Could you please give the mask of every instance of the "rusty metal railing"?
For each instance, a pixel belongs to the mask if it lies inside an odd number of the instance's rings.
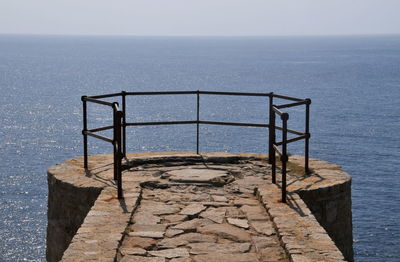
[[[119,199],[123,198],[122,181],[122,160],[126,155],[126,128],[130,126],[173,125],[178,125],[189,124],[196,125],[196,153],[199,154],[200,140],[200,130],[199,126],[202,124],[256,127],[269,128],[268,160],[272,167],[272,182],[276,184],[276,154],[280,156],[281,163],[282,185],[281,184],[282,198],[282,202],[286,203],[286,178],[288,157],[287,148],[287,144],[304,139],[305,173],[309,173],[309,143],[310,135],[309,128],[311,99],[302,99],[270,93],[218,92],[220,91],[198,91],[176,91],[154,92],[129,92],[123,91],[119,93],[115,93],[95,96],[82,96],[83,108],[83,123],[84,167],[86,171],[89,171],[88,164],[88,136],[102,140],[112,144],[114,151],[114,179],[117,185]],[[196,95],[196,120],[172,121],[140,122],[126,122],[126,116],[127,113],[126,102],[126,96],[152,96],[155,95]],[[200,95],[248,96],[266,97],[269,98],[269,123],[249,123],[200,120]],[[94,103],[111,107],[113,111],[113,125],[89,129],[87,125],[87,102]],[[305,127],[304,132],[299,131],[288,128],[288,124],[289,114],[280,109],[293,107],[305,105]],[[122,103],[122,110],[117,102],[107,102],[99,99],[107,98],[111,97],[121,97]],[[113,130],[113,139],[95,133],[107,130]],[[274,98],[291,101],[290,103],[278,105],[274,105]],[[282,141],[276,142],[276,130],[282,130]],[[276,126],[276,115],[279,115],[282,121],[282,126]],[[288,140],[288,133],[298,135]]]

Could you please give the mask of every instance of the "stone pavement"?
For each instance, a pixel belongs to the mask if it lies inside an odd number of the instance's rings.
[[[287,261],[296,262],[319,261],[345,261],[342,255],[324,229],[320,226],[308,207],[314,205],[312,201],[316,196],[325,202],[314,202],[317,207],[333,206],[324,204],[338,196],[347,195],[347,187],[351,179],[336,166],[317,160],[309,161],[315,173],[304,177],[289,173],[288,184],[292,191],[288,193],[289,203],[285,204],[280,202],[280,188],[271,183],[270,167],[263,158],[256,155],[213,153],[198,155],[190,153],[179,153],[157,154],[128,154],[127,170],[123,174],[124,200],[117,200],[115,185],[113,181],[112,155],[97,155],[90,158],[90,173],[84,175],[81,159],[73,159],[49,168],[49,206],[54,208],[62,201],[73,210],[72,214],[84,209],[85,195],[100,189],[97,199],[62,257],[62,261],[79,261],[208,262],[219,261],[240,262]],[[64,228],[66,219],[50,221],[57,230]],[[78,188],[77,195],[71,195],[66,199],[62,197],[65,192],[69,192],[72,188]],[[311,196],[309,203],[305,204],[296,192]],[[342,222],[341,218],[337,212],[335,221]],[[54,244],[48,239],[48,249]],[[294,161],[301,161],[301,158],[293,157]]]
[[[176,169],[159,174],[161,178],[155,183],[143,183],[142,199],[138,208],[134,214],[127,232],[119,251],[119,257],[122,262],[136,261],[207,262],[221,262],[225,261],[234,262],[270,262],[287,261],[284,251],[280,244],[271,220],[262,205],[253,194],[254,185],[265,182],[261,173],[257,174],[250,174],[253,178],[250,184],[244,184],[236,181],[241,179],[229,173],[230,168],[223,170],[221,165],[218,170],[208,168],[204,164],[194,166],[176,167]],[[136,176],[133,170],[128,176]]]

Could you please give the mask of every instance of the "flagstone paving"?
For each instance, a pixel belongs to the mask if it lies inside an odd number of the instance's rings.
[[[133,261],[195,262],[208,261],[251,262],[288,261],[281,245],[269,216],[261,204],[253,194],[255,184],[265,183],[264,177],[260,174],[253,173],[252,183],[237,183],[241,178],[233,175],[229,171],[232,167],[221,166],[216,170],[203,165],[177,167],[175,171],[170,169],[163,173],[159,173],[160,179],[155,184],[143,183],[142,198],[127,230],[127,235],[124,239],[119,249],[120,261],[126,262]],[[135,171],[131,171],[129,176],[135,176]]]

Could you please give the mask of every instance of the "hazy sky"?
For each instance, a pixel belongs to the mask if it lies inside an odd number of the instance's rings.
[[[400,34],[400,0],[144,0],[140,1],[134,0],[0,0],[0,33],[23,34],[84,34],[107,35],[298,35],[355,34]]]

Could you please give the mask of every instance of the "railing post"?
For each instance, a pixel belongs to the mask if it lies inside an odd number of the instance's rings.
[[[199,154],[199,126],[200,110],[199,112],[200,108],[200,93],[198,89],[197,92],[197,130],[196,147],[196,153]]]
[[[286,203],[286,165],[288,160],[287,151],[287,122],[289,117],[288,113],[283,113],[281,116],[282,122],[283,120],[282,127],[282,143],[283,141],[282,148],[282,154],[281,158],[282,170],[282,203]]]
[[[118,167],[117,165],[118,159],[117,155],[118,151],[117,139],[118,129],[118,125],[117,121],[118,117],[117,115],[118,109],[118,103],[116,102],[114,102],[113,109],[113,148],[114,166],[114,180],[117,181],[118,179]]]
[[[271,108],[272,116],[271,114],[270,125],[270,133],[274,134],[272,135],[274,136],[270,136],[270,145],[272,148],[272,152],[270,156],[270,158],[272,166],[272,183],[276,184],[276,155],[275,150],[273,147],[273,146],[275,143],[275,113]]]
[[[88,168],[88,141],[86,132],[87,130],[87,105],[86,96],[82,96],[81,98],[83,105],[83,128],[82,132],[83,136],[83,141],[84,149],[83,147],[84,155],[84,169],[87,170]]]
[[[305,172],[307,175],[310,171],[309,170],[309,146],[310,132],[309,128],[310,116],[310,109],[311,99],[306,99],[306,107],[305,126],[305,132],[306,136],[305,141]]]
[[[124,91],[121,92],[122,96],[122,110],[123,114],[122,123],[122,133],[123,149],[123,156],[126,157],[126,92]]]
[[[117,110],[116,115],[116,135],[117,157],[117,161],[113,164],[117,166],[117,181],[118,195],[118,199],[122,199],[123,197],[122,182],[122,159],[123,155],[122,148],[122,142],[121,129],[123,116],[123,112]]]
[[[268,163],[271,164],[272,164],[273,159],[272,159],[275,152],[273,146],[275,134],[275,128],[273,128],[272,128],[271,124],[272,126],[273,119],[272,119],[275,115],[275,113],[272,108],[273,104],[273,93],[272,91],[269,95],[269,144]],[[275,123],[274,122],[274,127],[275,127]]]

